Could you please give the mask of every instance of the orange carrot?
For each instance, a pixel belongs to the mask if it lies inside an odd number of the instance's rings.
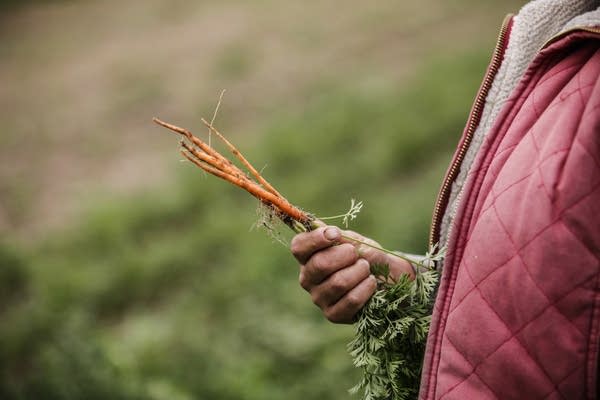
[[[191,142],[205,152],[210,155],[217,159],[221,159],[225,164],[233,164],[228,159],[224,157],[219,153],[211,147],[195,136],[191,132],[187,130],[163,121],[154,116],[153,121],[158,124],[169,129],[174,132],[179,134],[187,138]]]
[[[277,196],[281,196],[276,189],[271,186],[260,174],[247,160],[236,147],[225,138],[213,125],[209,123],[203,118],[200,120],[214,133],[224,142],[229,149],[234,155],[251,173],[265,189]]]
[[[202,169],[247,191],[267,205],[272,205],[283,214],[288,216],[304,224],[310,221],[310,217],[305,213],[291,204],[285,199],[267,191],[254,182],[242,179],[236,176],[224,172],[210,165],[201,162],[197,160],[186,151],[180,151],[186,158]]]
[[[241,179],[248,179],[246,175],[238,168],[234,165],[230,163],[228,164],[224,163],[222,159],[217,159],[205,153],[199,151],[186,143],[182,141],[180,145],[192,155],[200,161],[218,169],[226,173],[237,176]]]
[[[209,145],[205,143],[187,130],[163,121],[157,118],[153,118],[154,122],[168,129],[185,137],[190,143],[182,140],[181,144],[182,148],[181,152],[184,157],[205,171],[247,191],[267,206],[273,209],[280,219],[296,231],[309,229],[313,218],[308,214],[293,205],[265,180],[261,175],[247,160],[235,146],[231,143],[207,121],[202,119],[203,123],[223,141],[229,149],[250,172],[256,181],[252,180],[247,174]]]

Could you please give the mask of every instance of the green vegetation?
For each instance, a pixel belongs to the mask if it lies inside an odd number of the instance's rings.
[[[396,281],[389,281],[389,266],[372,266],[372,272],[379,280],[379,288],[360,312],[356,324],[356,335],[349,345],[349,349],[354,365],[363,371],[363,376],[358,384],[351,389],[351,393],[361,393],[364,400],[408,400],[417,398],[426,342],[431,320],[431,312],[434,293],[439,280],[438,271],[429,270],[418,273],[413,281],[407,275],[403,275]]]
[[[17,246],[6,239],[0,248],[0,399],[170,399],[344,399],[359,377],[345,349],[354,332],[351,326],[335,326],[325,321],[297,283],[297,268],[289,252],[260,232],[251,231],[254,204],[247,194],[206,176],[194,167],[182,163],[178,180],[162,190],[97,205],[71,230],[34,244]],[[316,214],[331,215],[345,210],[351,197],[364,201],[364,209],[353,228],[375,238],[386,247],[411,252],[424,252],[432,205],[454,144],[457,140],[488,56],[471,53],[450,59],[436,59],[426,63],[406,86],[377,90],[332,87],[321,90],[306,107],[268,122],[256,143],[235,135],[236,144],[258,167],[265,163],[264,175],[293,202]],[[231,69],[237,73],[239,61],[233,60]],[[174,141],[173,163],[179,162]],[[158,129],[152,125],[149,114],[147,130]],[[185,121],[172,121],[185,126]]]

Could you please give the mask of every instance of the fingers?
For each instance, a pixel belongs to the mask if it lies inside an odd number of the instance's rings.
[[[344,296],[370,275],[370,267],[368,262],[363,259],[359,259],[352,265],[346,268],[340,270],[332,274],[320,284],[313,287],[310,292],[313,302],[323,310],[339,301]]]
[[[397,281],[402,274],[407,274],[411,280],[415,278],[415,271],[411,264],[407,261],[398,257],[388,256],[388,260],[387,264],[390,270],[390,275],[393,281]]]
[[[325,317],[330,321],[336,323],[352,323],[355,316],[358,312],[375,292],[377,288],[376,278],[370,275],[355,287],[343,296],[339,301],[323,310]]]
[[[292,240],[290,248],[294,256],[301,264],[305,264],[308,259],[317,251],[330,247],[335,244],[339,243],[341,239],[341,232],[337,227],[329,226],[324,226],[313,231],[297,234]]]
[[[349,243],[339,245],[330,247],[313,254],[312,256],[301,269],[300,274],[300,284],[305,290],[309,291],[315,286],[322,282],[331,275],[337,271],[353,265],[359,258],[356,249]]]
[[[313,231],[298,234],[293,239],[291,245],[292,252],[301,265],[299,280],[302,287],[309,292],[314,303],[321,309],[328,320],[337,323],[351,323],[355,316],[377,289],[377,282],[370,272],[370,266],[376,264],[388,264],[394,275],[410,270],[410,265],[406,261],[391,259],[388,254],[374,247],[379,247],[378,243],[352,231],[341,231],[338,227],[324,226]]]
[[[389,262],[388,255],[374,247],[382,247],[375,241],[365,237],[353,231],[342,231],[343,237],[342,242],[351,244],[355,246],[360,257],[366,259],[372,264],[386,264]]]

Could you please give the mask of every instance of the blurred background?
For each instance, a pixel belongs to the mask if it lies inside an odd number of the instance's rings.
[[[180,161],[177,138],[150,122],[154,115],[202,134],[201,116],[210,119],[222,89],[227,89],[215,123],[289,200],[321,217],[346,211],[352,197],[364,201],[364,209],[353,227],[390,248],[423,253],[435,196],[487,64],[505,13],[516,12],[525,1],[462,0],[380,1],[203,1],[159,0],[1,1],[0,11],[0,399],[282,399],[349,399],[347,391],[359,378],[344,347],[353,335],[352,327],[328,324],[297,283],[297,266],[286,248],[254,229],[256,200]]]

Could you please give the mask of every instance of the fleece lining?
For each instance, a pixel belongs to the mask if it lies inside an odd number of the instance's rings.
[[[452,229],[453,221],[460,203],[461,195],[471,166],[486,136],[503,106],[515,88],[531,62],[546,42],[555,36],[567,31],[583,27],[589,27],[600,26],[600,0],[535,0],[526,4],[514,18],[509,40],[502,63],[495,77],[484,104],[481,120],[475,132],[469,148],[461,165],[459,173],[452,185],[448,205],[445,212],[440,229],[440,245],[445,245]]]

